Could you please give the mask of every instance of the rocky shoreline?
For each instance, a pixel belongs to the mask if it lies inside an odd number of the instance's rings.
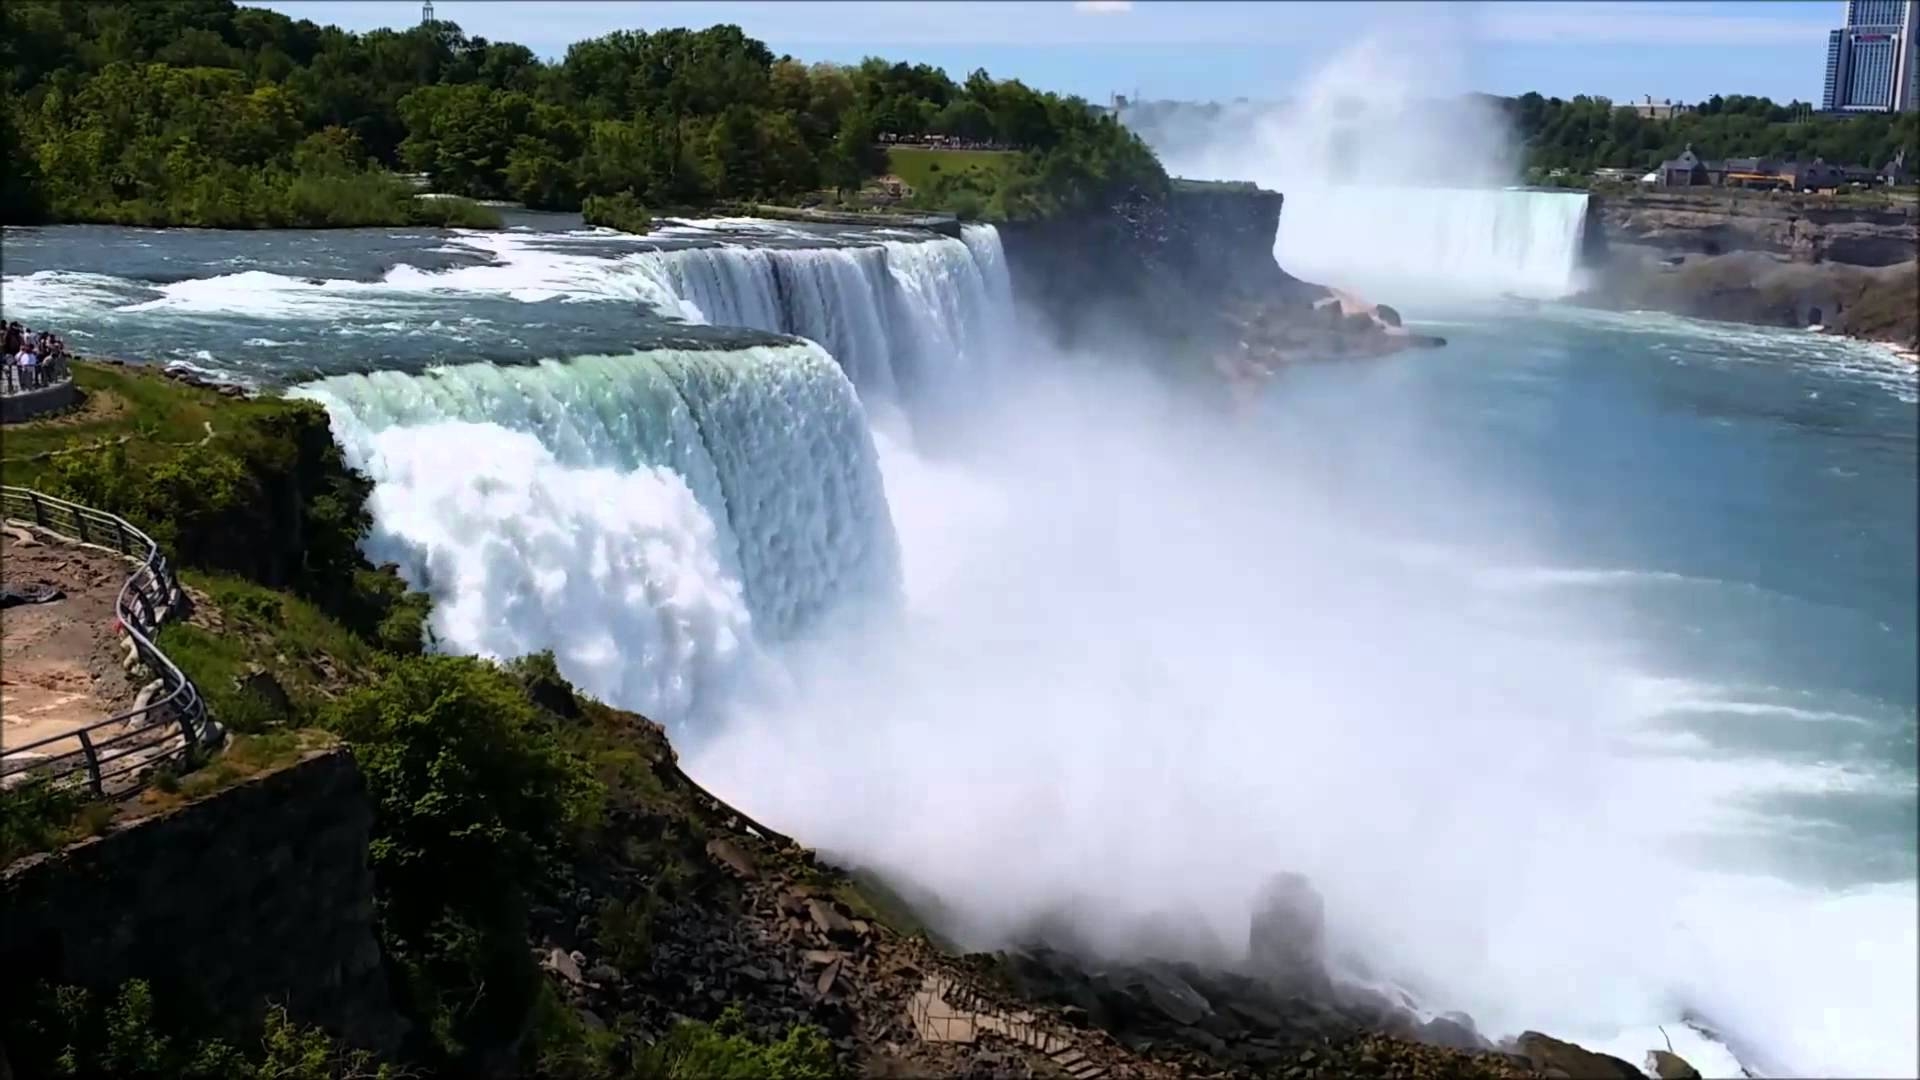
[[[1616,243],[1603,263],[1592,268],[1588,287],[1569,299],[1574,303],[1611,310],[1657,310],[1686,316],[1792,329],[1819,327],[1824,332],[1887,345],[1909,356],[1920,346],[1920,262],[1910,261],[1889,266],[1865,267],[1833,262],[1798,263],[1753,250],[1713,255],[1664,255],[1657,249]]]

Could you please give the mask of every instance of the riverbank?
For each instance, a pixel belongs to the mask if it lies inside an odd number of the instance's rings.
[[[1832,263],[1864,267],[1884,267],[1914,260],[1920,240],[1920,203],[1896,193],[1838,197],[1807,193],[1763,193],[1734,190],[1654,188],[1592,194],[1591,223],[1604,231],[1608,242],[1647,248],[1668,255],[1721,255],[1742,252],[1763,253],[1796,263]]]
[[[1760,252],[1744,251],[1715,255],[1673,255],[1642,246],[1611,243],[1605,261],[1589,270],[1587,286],[1569,299],[1575,303],[1613,310],[1657,310],[1679,315],[1784,328],[1821,327],[1827,332],[1883,344],[1908,352],[1920,347],[1920,264],[1913,261],[1888,266],[1864,267],[1833,262],[1801,263]]]

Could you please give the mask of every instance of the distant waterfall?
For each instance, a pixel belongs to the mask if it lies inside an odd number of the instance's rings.
[[[1343,186],[1288,189],[1275,245],[1275,256],[1290,273],[1332,285],[1363,285],[1371,281],[1483,294],[1507,293],[1549,299],[1576,291],[1588,196],[1584,193],[1511,190]]]

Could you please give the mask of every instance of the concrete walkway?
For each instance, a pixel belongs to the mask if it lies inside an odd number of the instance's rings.
[[[0,611],[0,749],[17,747],[89,725],[133,706],[139,688],[123,667],[126,650],[116,628],[115,600],[134,565],[131,560],[104,551],[65,542],[10,521],[0,528],[0,579],[13,588],[50,584],[66,595],[51,603],[19,605]],[[79,749],[77,740],[54,743],[37,753],[49,757]]]

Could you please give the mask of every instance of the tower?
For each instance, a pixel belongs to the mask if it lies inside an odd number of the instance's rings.
[[[1920,0],[1848,0],[1844,26],[1829,33],[1822,101],[1822,109],[1841,111],[1908,111],[1920,106],[1914,90],[1920,83],[1920,63],[1916,62],[1915,36],[1920,30]]]
[[[434,8],[432,0],[423,0],[422,15],[422,25],[427,25],[434,22]]]

